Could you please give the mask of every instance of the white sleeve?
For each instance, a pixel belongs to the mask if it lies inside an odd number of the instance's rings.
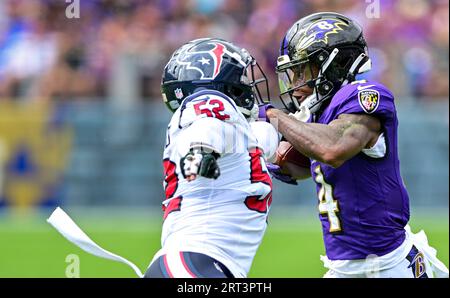
[[[234,129],[232,125],[224,122],[215,118],[206,117],[198,119],[189,126],[184,129],[177,138],[176,147],[180,156],[185,156],[193,146],[201,146],[206,151],[210,150],[222,154],[226,152],[226,145],[227,135],[232,134]]]
[[[254,122],[251,122],[250,125],[253,133],[257,140],[258,146],[263,150],[265,159],[269,162],[275,162],[276,158],[276,151],[279,145],[280,135],[270,123],[263,121],[258,121]]]

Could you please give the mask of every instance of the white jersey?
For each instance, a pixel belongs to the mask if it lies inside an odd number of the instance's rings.
[[[204,90],[186,98],[179,109],[175,112],[168,127],[166,146],[164,152],[165,185],[166,199],[163,203],[164,221],[161,240],[162,248],[153,259],[172,251],[186,251],[206,254],[224,264],[235,277],[246,277],[266,229],[268,212],[272,197],[272,183],[264,161],[264,149],[259,147],[248,122],[231,99],[217,91]],[[183,178],[180,168],[180,159],[187,154],[192,144],[200,144],[206,149],[214,150],[219,153],[218,163],[221,175],[215,180],[198,176],[196,180],[189,182]]]

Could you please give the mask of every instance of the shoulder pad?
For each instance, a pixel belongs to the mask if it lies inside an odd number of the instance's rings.
[[[328,109],[336,118],[339,114],[350,113],[354,113],[377,114],[386,117],[395,111],[394,104],[394,98],[391,92],[386,87],[381,84],[376,82],[357,81],[341,88],[334,96]]]
[[[181,107],[180,106],[179,127],[182,128],[188,126],[197,119],[208,117],[215,118],[222,121],[231,122],[246,121],[246,120],[232,99],[220,92],[212,90],[203,90],[188,97],[183,101]]]

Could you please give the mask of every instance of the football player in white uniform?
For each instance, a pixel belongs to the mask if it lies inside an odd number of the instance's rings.
[[[163,203],[164,217],[161,241],[162,248],[155,255],[144,277],[246,277],[265,231],[268,213],[272,198],[272,182],[267,172],[265,161],[275,151],[260,144],[253,133],[251,123],[258,115],[258,103],[262,103],[259,82],[268,89],[267,81],[260,67],[248,52],[224,40],[208,38],[191,41],[175,51],[164,70],[162,82],[162,93],[165,103],[174,114],[168,127],[163,160],[165,175],[164,183],[166,198]],[[255,79],[255,72],[261,73],[261,78]],[[277,143],[271,145],[276,149]]]

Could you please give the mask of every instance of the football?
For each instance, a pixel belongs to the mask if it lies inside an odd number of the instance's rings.
[[[276,154],[276,163],[281,167],[287,166],[287,163],[295,165],[302,168],[310,168],[311,163],[309,158],[297,151],[289,142],[285,141],[281,141],[277,149]]]

